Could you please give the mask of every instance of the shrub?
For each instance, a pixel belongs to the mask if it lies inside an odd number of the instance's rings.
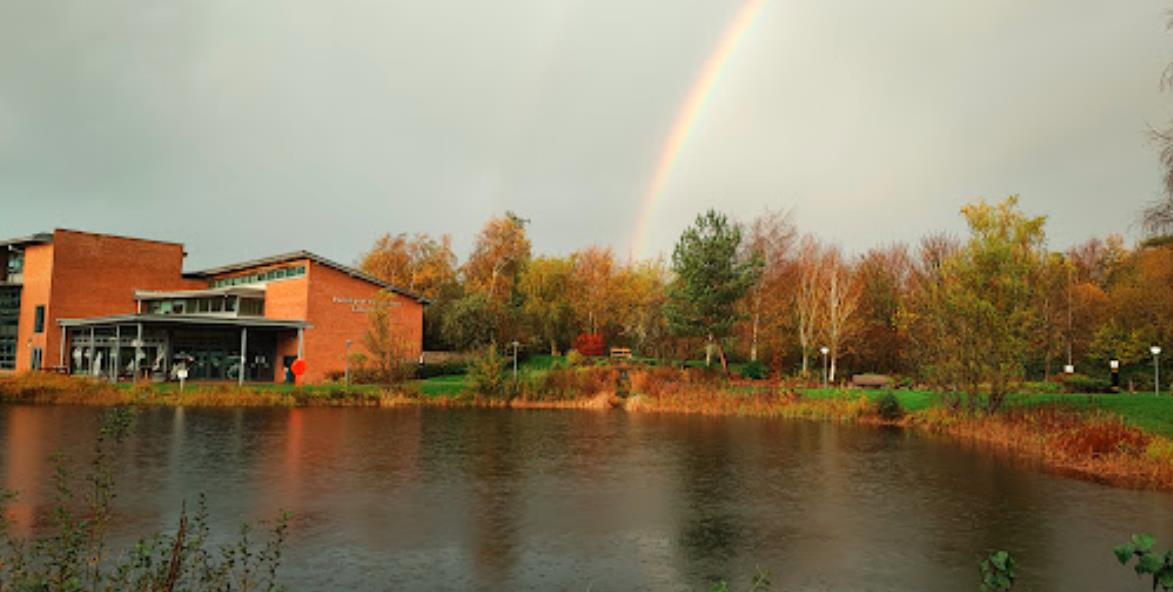
[[[767,377],[768,369],[764,363],[759,360],[752,360],[743,365],[739,373],[741,377],[753,380],[761,380]]]
[[[905,411],[897,397],[891,392],[887,392],[879,398],[876,403],[876,413],[882,420],[893,421],[898,420],[904,416]]]
[[[573,349],[585,356],[592,357],[596,357],[605,355],[605,344],[602,334],[594,333],[596,334],[581,334],[574,339]]]
[[[614,387],[616,382],[614,370],[606,367],[582,367],[584,368],[552,369],[544,374],[540,379],[531,383],[532,387],[527,394],[528,398],[535,400],[569,400],[590,397]]]
[[[436,363],[426,363],[417,367],[415,374],[417,379],[426,379],[441,376],[452,376],[465,374],[468,370],[468,362],[455,360]]]
[[[501,398],[505,393],[505,378],[502,371],[504,358],[498,354],[495,344],[489,344],[481,354],[471,359],[468,365],[468,376],[471,389],[476,394],[490,398]]]
[[[1069,393],[1106,393],[1111,392],[1111,385],[1110,381],[1106,379],[1089,377],[1085,375],[1077,374],[1073,374],[1062,377],[1063,391]]]
[[[577,350],[572,350],[567,353],[566,360],[566,364],[571,367],[577,366],[581,365],[584,361],[584,355]]]
[[[1069,455],[1076,457],[1093,457],[1121,453],[1138,454],[1147,451],[1150,438],[1142,430],[1125,424],[1116,417],[1110,417],[1069,428],[1056,439],[1056,447]]]

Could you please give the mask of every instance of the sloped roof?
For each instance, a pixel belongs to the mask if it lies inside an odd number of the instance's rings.
[[[48,243],[52,242],[52,233],[39,233],[31,235],[0,240],[0,247],[13,246],[17,246],[29,244],[35,244]]]
[[[408,290],[393,285],[360,270],[331,260],[308,251],[301,250],[207,269],[184,273],[185,277],[204,278],[233,273],[259,267],[297,260],[309,260],[320,265],[326,266],[353,277],[369,282],[389,291],[415,300],[424,304],[430,304],[429,300]]]

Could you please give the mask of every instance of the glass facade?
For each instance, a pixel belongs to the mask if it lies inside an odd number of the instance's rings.
[[[16,248],[9,248],[5,262],[4,277],[5,281],[12,283],[20,283],[22,280],[24,257],[24,253],[22,249]]]
[[[202,297],[147,300],[143,302],[145,313],[156,315],[199,315],[203,314],[216,315],[260,317],[264,316],[264,300],[259,298],[251,298],[235,296],[209,296]]]
[[[212,287],[215,288],[260,283],[276,280],[304,276],[307,268],[303,265],[298,265],[264,271],[241,276],[217,279],[212,282]]]
[[[11,370],[16,369],[16,359],[17,335],[21,298],[21,286],[0,286],[0,369]]]
[[[68,333],[69,347],[65,361],[71,374],[110,377],[116,374],[121,380],[134,377],[135,359],[137,353],[140,376],[162,381],[178,379],[178,368],[188,369],[187,380],[238,380],[242,371],[239,329],[201,328],[177,328],[145,327],[140,349],[135,349],[136,327],[127,325],[118,331],[110,327],[94,328],[71,328]],[[245,381],[274,381],[274,362],[276,350],[276,332],[255,329],[249,331],[243,369]]]

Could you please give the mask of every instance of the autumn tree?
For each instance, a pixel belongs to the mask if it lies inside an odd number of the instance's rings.
[[[614,255],[610,249],[593,246],[574,253],[574,267],[573,278],[575,294],[573,300],[575,309],[586,331],[591,334],[601,333],[613,322],[615,310],[609,300],[613,300],[615,264]]]
[[[1134,252],[1127,267],[1122,270],[1116,283],[1111,288],[1112,320],[1122,334],[1134,334],[1148,345],[1173,343],[1173,284],[1173,246],[1143,246]]]
[[[408,290],[431,300],[437,299],[443,290],[457,281],[456,266],[456,257],[452,250],[450,235],[444,235],[438,240],[424,234],[409,236],[403,233],[396,235],[384,234],[362,258],[359,265],[360,269],[388,283]]]
[[[739,256],[741,241],[741,230],[724,215],[712,210],[698,217],[692,226],[685,230],[677,243],[672,256],[672,267],[675,278],[668,288],[665,312],[671,331],[680,336],[704,337],[716,346],[723,371],[728,375],[728,361],[725,354],[724,341],[730,334],[737,318],[735,306],[760,275],[761,263],[757,258],[746,259]]]
[[[908,290],[906,296],[907,308],[898,316],[898,326],[908,337],[912,356],[917,360],[916,372],[920,378],[928,380],[940,388],[956,386],[956,372],[950,367],[953,360],[940,354],[942,349],[957,337],[951,333],[946,319],[938,315],[945,292],[945,268],[948,261],[957,256],[961,249],[961,243],[952,235],[938,232],[927,235],[920,240],[913,256]]]
[[[1071,340],[1074,317],[1073,268],[1062,254],[1051,253],[1042,257],[1036,274],[1035,287],[1036,328],[1033,332],[1032,349],[1043,357],[1042,379],[1052,376],[1054,358],[1063,357],[1071,363],[1072,357]]]
[[[789,294],[788,286],[789,257],[797,232],[790,213],[767,209],[750,223],[743,247],[743,259],[758,258],[762,264],[762,272],[744,299],[742,307],[748,318],[749,359],[756,361],[759,357],[759,347],[764,338],[763,332],[774,334],[768,329],[781,325],[787,308],[785,298]]]
[[[941,270],[942,279],[933,298],[930,312],[942,329],[934,354],[943,362],[940,367],[950,372],[955,382],[965,386],[973,408],[984,385],[988,385],[987,411],[998,409],[1014,384],[1023,377],[1025,359],[1030,348],[1032,332],[1037,327],[1036,283],[1043,255],[1045,217],[1027,217],[1018,209],[1018,196],[1012,196],[1000,203],[992,205],[980,200],[961,209],[970,230],[970,239],[957,254],[945,260]]]
[[[525,228],[528,221],[508,211],[505,216],[490,219],[479,233],[474,249],[462,269],[465,281],[466,292],[483,295],[493,319],[492,328],[496,340],[504,342],[520,337],[521,304],[518,284],[520,277],[531,257],[531,246]]]
[[[855,351],[859,364],[868,370],[891,373],[903,373],[908,371],[911,344],[906,319],[912,305],[911,299],[913,287],[913,262],[907,246],[902,243],[869,250],[858,263],[856,273],[859,285],[858,344]]]
[[[489,219],[478,235],[474,249],[462,270],[469,291],[485,294],[490,302],[505,303],[510,297],[518,279],[531,257],[531,246],[525,228],[528,221],[509,211],[504,216]]]
[[[858,324],[856,314],[860,298],[859,286],[855,272],[850,262],[846,261],[839,248],[835,247],[825,251],[821,264],[823,282],[821,288],[824,303],[820,308],[821,315],[819,319],[820,331],[828,348],[829,363],[828,380],[833,383],[836,379],[838,362],[844,353],[845,342],[855,333]]]
[[[388,384],[400,382],[410,377],[412,367],[406,356],[411,350],[393,312],[399,304],[395,295],[382,290],[373,300],[368,315],[368,325],[364,335],[363,343],[368,355],[365,359],[371,363],[378,382]]]
[[[1153,243],[1166,243],[1173,239],[1173,124],[1163,129],[1150,128],[1150,138],[1157,145],[1159,161],[1163,172],[1163,182],[1164,196],[1151,204],[1142,211],[1141,216],[1142,227]],[[1173,63],[1167,65],[1161,76],[1161,88],[1167,90],[1173,87]],[[1167,24],[1169,28],[1173,28],[1173,18]]]
[[[809,359],[817,338],[818,322],[824,302],[820,288],[823,283],[823,270],[822,266],[823,248],[813,236],[805,236],[801,241],[796,262],[797,268],[797,288],[793,295],[795,322],[795,327],[801,351],[801,376],[807,376],[809,372]]]
[[[549,345],[551,355],[557,355],[561,344],[568,344],[574,338],[575,318],[573,303],[576,297],[572,287],[572,279],[576,267],[574,258],[538,257],[531,261],[521,276],[520,289],[524,297],[523,309],[529,325],[537,337]]]
[[[619,328],[618,338],[643,355],[653,354],[661,356],[669,332],[663,310],[668,282],[668,271],[662,258],[628,264],[620,268],[613,278],[613,296],[612,303]]]
[[[451,302],[441,320],[441,331],[447,343],[458,351],[470,351],[483,347],[493,341],[495,320],[493,308],[486,295],[481,293],[471,293]]]

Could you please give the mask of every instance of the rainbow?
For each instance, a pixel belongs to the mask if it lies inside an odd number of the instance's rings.
[[[664,189],[682,149],[694,126],[703,107],[711,93],[722,69],[744,34],[757,16],[762,0],[745,0],[725,31],[714,51],[707,59],[700,74],[694,82],[676,117],[656,164],[654,172],[641,204],[631,244],[631,254],[633,258],[642,255],[651,219],[657,204],[663,195]]]

